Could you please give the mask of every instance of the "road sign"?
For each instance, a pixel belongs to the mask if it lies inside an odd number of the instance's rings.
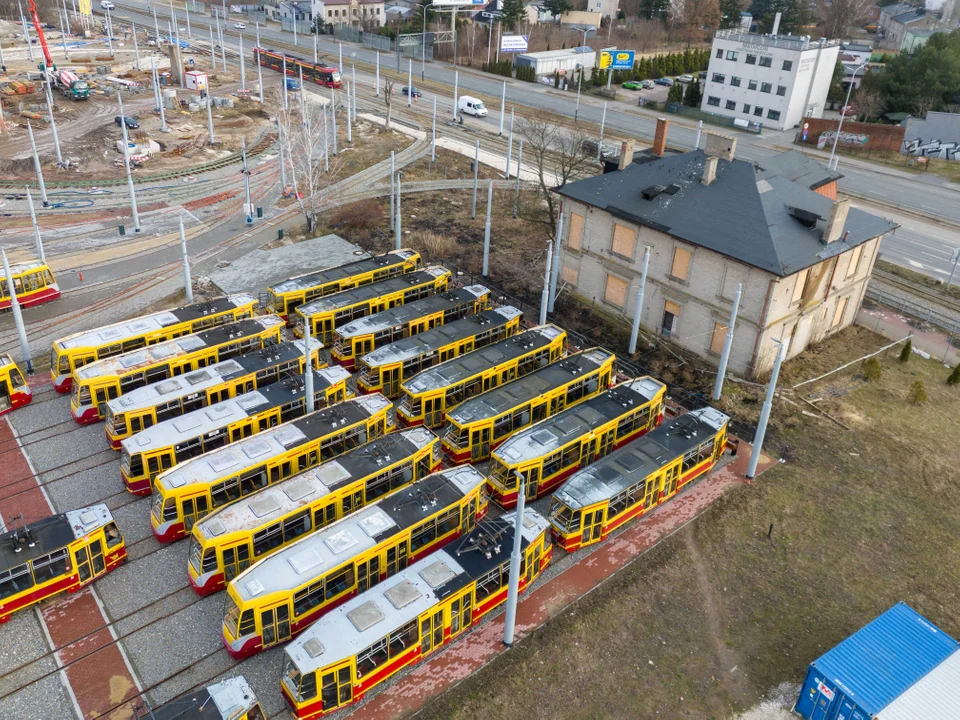
[[[600,69],[622,70],[632,70],[634,66],[635,51],[624,51],[613,49],[609,50],[601,50],[600,55]]]
[[[500,52],[510,53],[511,52],[526,52],[528,48],[529,35],[503,35],[501,38]]]
[[[503,16],[502,11],[496,10],[491,11],[483,11],[480,13],[480,17],[485,20],[492,21],[498,21],[502,20]]]

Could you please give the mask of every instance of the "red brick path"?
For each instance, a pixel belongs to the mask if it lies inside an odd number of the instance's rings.
[[[522,597],[518,607],[516,627],[517,642],[655,545],[694,519],[717,500],[730,488],[743,483],[751,447],[742,441],[735,461],[708,476],[647,517],[633,522],[624,532],[602,544],[600,548],[530,594]],[[390,720],[408,715],[420,709],[430,700],[476,672],[505,650],[503,643],[503,618],[501,614],[434,658],[429,659],[401,680],[357,709],[350,717],[368,720]],[[763,456],[757,473],[775,464],[775,459]],[[558,547],[554,553],[563,553]]]

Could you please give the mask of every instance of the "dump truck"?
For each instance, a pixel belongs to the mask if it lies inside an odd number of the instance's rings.
[[[63,96],[68,97],[74,100],[84,100],[89,98],[89,85],[75,74],[67,70],[58,70],[53,75],[54,81],[57,88]]]

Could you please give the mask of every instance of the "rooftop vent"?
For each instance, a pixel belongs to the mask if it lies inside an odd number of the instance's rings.
[[[802,208],[788,206],[788,211],[790,215],[796,219],[807,228],[813,228],[821,217],[819,214]]]
[[[681,186],[675,183],[672,183],[665,188],[664,192],[669,195],[674,195],[681,190]]]
[[[666,190],[665,186],[659,185],[652,185],[642,190],[641,192],[642,198],[648,200],[652,200],[660,194]]]

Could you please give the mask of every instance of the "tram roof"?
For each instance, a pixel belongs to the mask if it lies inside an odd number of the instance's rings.
[[[211,365],[205,368],[135,389],[107,402],[108,409],[114,413],[122,413],[151,407],[205,390],[237,377],[242,377],[303,356],[303,340],[270,345],[255,351]],[[310,352],[323,348],[319,341],[311,339]]]
[[[67,546],[75,540],[105,525],[113,520],[112,515],[105,504],[99,504],[47,517],[0,534],[0,573],[18,566],[28,561]],[[21,551],[15,552],[14,547],[19,547]],[[22,539],[17,543],[16,538]]]
[[[127,339],[184,322],[196,320],[209,315],[216,315],[257,301],[251,294],[244,293],[214,299],[169,310],[154,313],[93,329],[75,333],[55,341],[55,345],[62,349],[91,348],[120,343]]]
[[[303,397],[305,393],[302,374],[289,375],[278,382],[221,402],[189,412],[181,416],[162,421],[123,440],[122,444],[125,451],[130,454],[149,452],[228,427],[232,423],[261,413],[271,408],[279,407]],[[339,366],[335,366],[313,371],[314,394],[348,379],[351,373]]]
[[[415,251],[407,249],[402,249],[375,256],[365,258],[337,266],[331,267],[297,276],[288,279],[268,288],[273,294],[300,291],[356,275],[373,271],[386,266],[402,263],[417,255]]]
[[[11,274],[15,277],[21,274],[47,267],[46,263],[38,260],[36,261],[29,261],[18,263],[14,263],[10,264]],[[0,267],[0,279],[5,279],[6,275],[1,264]]]
[[[308,673],[355,656],[374,643],[411,621],[444,599],[508,560],[512,549],[514,534],[513,524],[514,512],[492,520],[484,520],[465,538],[420,560],[359,596],[352,598],[319,619],[301,635],[286,646],[285,652],[296,664],[302,673]],[[521,549],[525,548],[547,529],[548,523],[540,514],[530,508],[524,511],[521,535]]]
[[[458,406],[448,413],[449,419],[457,424],[464,425],[484,419],[490,419],[541,396],[545,393],[572,381],[599,368],[609,359],[614,357],[613,353],[599,348],[593,348],[580,353],[574,354],[467,401]]]
[[[532,351],[548,346],[557,338],[565,335],[565,331],[554,325],[543,325],[517,334],[492,344],[465,354],[423,371],[401,384],[401,388],[407,392],[418,394],[448,387],[487,370],[491,369],[504,362],[515,359]]]
[[[381,410],[392,406],[391,402],[378,393],[346,400],[215,450],[184,462],[161,474],[156,480],[157,484],[169,489],[178,488],[193,484],[206,485],[256,466],[290,449],[323,436],[345,425],[351,425],[370,417]]]
[[[335,335],[342,338],[349,338],[366,335],[396,327],[421,317],[441,311],[449,307],[481,299],[490,292],[483,285],[473,285],[442,293],[391,309],[360,318],[334,330]]]
[[[477,487],[485,483],[485,477],[471,465],[463,465],[434,473],[330,525],[302,538],[261,560],[237,576],[230,584],[243,600],[248,601],[261,595],[292,590],[319,578],[348,559],[372,548],[382,541],[416,525],[441,509],[455,504]]]
[[[227,720],[238,717],[252,708],[258,701],[256,696],[243,676],[236,676],[188,693],[152,711],[152,719],[157,720]]]
[[[648,375],[634,380],[621,383],[608,391],[542,421],[516,434],[503,443],[492,455],[511,465],[549,454],[575,438],[612,419],[653,400],[665,386]]]
[[[335,293],[300,306],[296,310],[299,314],[309,317],[320,313],[333,311],[416,286],[435,281],[444,276],[451,276],[451,272],[440,266],[430,266],[425,269]]]
[[[15,362],[9,354],[2,354],[0,357],[0,367],[12,366],[17,364]]]
[[[159,363],[170,358],[183,356],[204,348],[214,347],[236,340],[241,340],[266,330],[283,324],[283,320],[276,315],[265,315],[219,326],[200,332],[87,364],[75,371],[78,380],[88,380],[100,377],[118,376]]]
[[[717,433],[729,420],[728,416],[710,406],[686,413],[653,430],[587,467],[578,471],[553,495],[571,509],[577,509],[608,500],[657,471],[665,464],[683,455]]]
[[[382,436],[321,465],[303,472],[256,492],[246,500],[228,505],[204,517],[195,525],[206,540],[245,529],[254,529],[283,516],[296,508],[310,503],[358,479],[369,477],[403,459],[413,457],[415,453],[436,440],[436,435],[424,428],[414,428]]]
[[[383,365],[406,361],[437,350],[441,347],[467,338],[484,331],[487,326],[506,324],[516,317],[522,315],[521,311],[511,306],[506,306],[491,310],[487,310],[406,338],[391,343],[362,356],[361,363],[369,367],[379,367]]]

